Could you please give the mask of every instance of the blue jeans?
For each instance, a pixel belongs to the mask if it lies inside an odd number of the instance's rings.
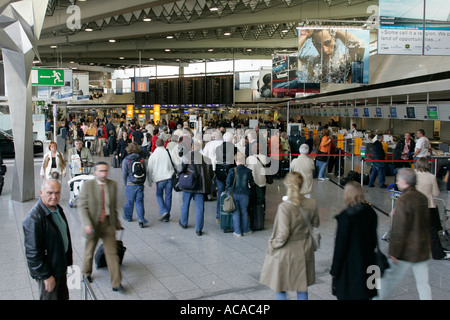
[[[190,203],[193,197],[195,203],[196,209],[196,228],[195,226],[196,231],[202,231],[204,223],[204,194],[200,193],[196,193],[188,192],[183,191],[182,199],[181,218],[181,224],[187,226],[189,217],[189,209]]]
[[[316,166],[317,164],[319,172],[318,174],[318,178],[326,178],[326,174],[325,172],[327,167],[328,161],[328,160],[326,161],[316,161]]]
[[[167,217],[164,219],[167,220],[170,218],[170,214],[172,202],[172,184],[171,179],[166,179],[168,180],[163,180],[156,183],[157,188],[156,191],[157,201],[160,209],[159,214],[162,215],[166,213],[168,213]],[[164,199],[164,195],[165,193],[165,197]]]
[[[124,211],[124,216],[126,220],[131,220],[133,216],[134,204],[136,204],[136,214],[139,221],[145,223],[149,222],[144,218],[145,213],[144,202],[144,185],[126,185],[125,191],[126,195],[127,201],[123,209]]]
[[[217,190],[217,206],[216,215],[216,219],[219,219],[220,217],[220,196],[225,189],[225,182],[222,181],[216,178]]]
[[[385,183],[385,168],[384,164],[380,165],[381,164],[374,163],[373,166],[369,181],[369,186],[373,186],[377,176],[378,176],[379,182],[380,187],[384,185]]]
[[[233,194],[233,198],[235,203],[236,208],[233,213],[233,217],[234,233],[239,234],[246,233],[251,231],[250,224],[248,218],[248,210],[249,200],[250,196],[241,194]]]
[[[286,292],[282,291],[284,292],[276,292],[275,295],[276,300],[287,300],[286,293]],[[308,293],[306,292],[297,292],[297,300],[308,300]]]

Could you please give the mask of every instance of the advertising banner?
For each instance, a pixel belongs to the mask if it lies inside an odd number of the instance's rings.
[[[378,34],[378,54],[384,54],[428,55],[450,55],[450,1],[446,0],[379,0],[379,8],[380,22]],[[425,27],[425,36],[424,33],[424,25]]]
[[[89,99],[89,74],[87,73],[73,73],[72,77],[73,79],[73,99],[76,100],[80,100]]]
[[[364,84],[369,82],[369,64],[370,30],[346,29],[315,28],[313,29],[299,29],[298,44],[298,81],[304,83],[360,83]]]

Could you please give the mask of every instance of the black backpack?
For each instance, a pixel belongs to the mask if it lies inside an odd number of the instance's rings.
[[[102,129],[101,127],[97,129],[97,137],[100,138],[103,136],[103,127]]]
[[[135,184],[142,184],[145,182],[146,178],[146,172],[144,163],[144,159],[140,158],[142,159],[131,160],[129,161],[131,173],[133,177],[134,180],[132,182]]]

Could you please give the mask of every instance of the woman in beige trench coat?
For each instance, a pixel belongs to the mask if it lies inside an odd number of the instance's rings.
[[[305,198],[300,192],[303,182],[303,178],[301,174],[297,172],[290,172],[285,176],[284,183],[287,189],[287,197],[283,197],[283,202],[279,204],[277,213],[275,218],[272,236],[268,242],[268,247],[260,278],[260,282],[269,287],[275,292],[275,296],[278,300],[282,300],[286,299],[286,291],[296,291],[298,300],[308,300],[307,287],[315,283],[315,262],[313,242],[307,225],[299,211],[299,207],[303,210],[305,214],[309,219],[313,227],[318,227],[319,223],[318,208],[315,200]]]

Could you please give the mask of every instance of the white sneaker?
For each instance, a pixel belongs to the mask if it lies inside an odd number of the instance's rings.
[[[325,179],[323,178],[318,178],[319,181],[325,181]]]
[[[233,232],[234,236],[240,238],[238,237],[242,237],[242,235],[240,234],[238,234],[234,232],[234,234]]]
[[[331,180],[327,177],[323,179],[327,180]]]
[[[243,236],[246,236],[252,234],[252,230],[248,231],[250,232],[243,233]]]

